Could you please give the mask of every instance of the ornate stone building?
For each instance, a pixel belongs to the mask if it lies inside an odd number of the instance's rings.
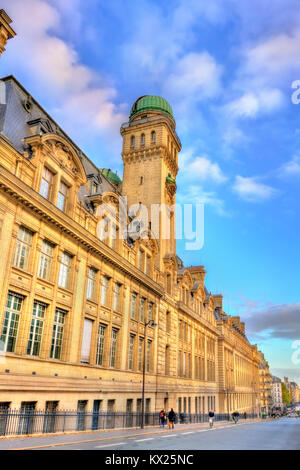
[[[282,396],[282,392],[281,379],[275,376],[272,376],[272,388],[271,392],[272,396],[272,408],[282,410],[283,408]]]
[[[257,411],[259,359],[256,346],[251,345],[246,336],[244,322],[223,312],[222,296],[209,294],[205,286],[205,270],[203,266],[186,267],[176,253],[175,212],[169,211],[170,237],[162,237],[163,215],[159,214],[158,225],[153,217],[132,228],[133,214],[126,208],[134,205],[137,212],[142,206],[150,210],[153,204],[172,207],[176,200],[176,176],[179,168],[178,157],[181,148],[171,107],[164,99],[154,96],[141,97],[134,103],[128,122],[122,126],[124,171],[122,180],[109,169],[100,169],[92,162],[12,75],[0,80],[0,96],[6,96],[0,106],[0,279],[1,285],[0,308],[0,404],[1,408],[71,409],[137,411],[141,409],[142,372],[144,357],[146,374],[145,411],[157,411],[163,407],[194,413],[207,412],[211,407],[218,412],[235,411]],[[2,38],[13,37],[8,18],[2,11],[0,19]],[[124,220],[128,231],[124,237]]]
[[[260,411],[262,412],[269,413],[272,408],[272,376],[269,369],[269,364],[266,360],[264,355],[262,351],[258,351],[259,362],[259,366],[260,400]]]

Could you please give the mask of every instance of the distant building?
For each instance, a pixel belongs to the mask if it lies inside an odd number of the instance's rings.
[[[281,409],[283,406],[282,398],[282,394],[281,379],[275,376],[272,376],[272,392],[271,390],[272,398],[272,407],[275,408]]]
[[[267,413],[271,411],[272,407],[272,382],[271,375],[269,369],[269,364],[266,360],[263,353],[260,351],[258,351],[259,359],[260,359],[259,368],[260,395],[260,411]]]
[[[288,377],[284,377],[284,382],[286,386],[290,393],[291,400],[291,404],[294,405],[300,402],[300,390],[298,385],[296,382],[292,381],[289,380]]]

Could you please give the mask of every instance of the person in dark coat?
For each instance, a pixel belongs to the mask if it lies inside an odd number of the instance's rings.
[[[176,416],[174,411],[172,407],[168,415],[168,422],[169,428],[170,428],[174,429],[175,425],[175,418]]]

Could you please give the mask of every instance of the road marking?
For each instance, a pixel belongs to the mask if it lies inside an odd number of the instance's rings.
[[[146,439],[140,439],[134,441],[136,442],[140,442],[154,440],[154,438],[144,438]]]
[[[100,446],[96,446],[95,448],[99,448],[110,447],[123,445],[127,444],[125,442],[122,442],[118,443],[108,444]]]
[[[167,435],[161,436],[161,438],[166,438],[174,436],[177,436],[177,434],[171,434]]]
[[[182,433],[182,435],[187,435],[195,433],[193,432],[184,432],[186,433]]]

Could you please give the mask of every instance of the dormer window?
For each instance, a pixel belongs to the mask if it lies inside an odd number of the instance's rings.
[[[97,183],[93,182],[91,184],[91,194],[93,195],[97,193],[98,187]]]
[[[68,189],[67,185],[61,181],[59,187],[57,203],[57,207],[62,211],[65,211],[66,207],[66,205]]]
[[[131,136],[130,146],[133,147],[135,147],[135,136]]]
[[[153,131],[151,133],[151,142],[153,145],[156,141],[156,133],[157,132]]]
[[[144,146],[145,144],[145,134],[142,134],[141,137],[141,146]]]

